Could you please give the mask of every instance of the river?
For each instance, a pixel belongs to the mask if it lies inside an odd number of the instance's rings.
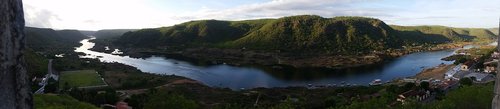
[[[172,59],[165,57],[154,56],[144,59],[136,58],[132,58],[128,56],[121,56],[88,50],[94,46],[94,43],[88,41],[92,39],[85,39],[81,41],[83,45],[75,50],[77,52],[82,52],[88,55],[80,57],[82,58],[98,58],[103,62],[116,62],[121,63],[135,67],[144,72],[181,76],[193,79],[212,87],[225,87],[233,89],[264,87],[276,87],[299,86],[305,86],[309,84],[316,85],[330,85],[344,83],[362,85],[366,85],[371,81],[375,79],[381,79],[387,81],[397,78],[410,77],[426,68],[437,66],[442,63],[451,65],[452,61],[442,61],[441,58],[452,55],[455,49],[437,51],[419,52],[406,55],[389,61],[382,64],[338,70],[312,68],[306,69],[285,68],[281,69],[275,69],[263,66],[232,66],[223,64],[217,65],[200,66],[188,62]]]

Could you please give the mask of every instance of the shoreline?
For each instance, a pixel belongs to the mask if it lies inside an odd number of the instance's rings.
[[[318,68],[339,69],[343,69],[367,66],[383,63],[399,57],[414,53],[432,51],[436,51],[460,48],[466,45],[472,44],[472,42],[463,42],[451,43],[435,45],[431,47],[427,47],[419,46],[403,50],[399,49],[389,51],[381,51],[377,52],[375,51],[371,53],[360,55],[342,55],[324,54],[308,55],[306,54],[296,55],[296,53],[281,53],[278,51],[266,51],[252,50],[232,49],[210,48],[200,47],[202,48],[191,48],[180,50],[166,50],[170,47],[164,47],[165,49],[134,48],[127,48],[114,46],[110,44],[106,44],[100,43],[94,39],[94,40],[89,41],[95,43],[95,46],[89,50],[111,54],[115,49],[119,49],[124,54],[115,54],[113,55],[128,56],[135,58],[147,58],[153,56],[160,56],[187,61],[199,63],[214,64],[226,64],[234,66],[251,65],[262,65],[277,68],[288,66],[296,68]],[[105,47],[109,47],[110,49],[106,51]]]
[[[172,59],[176,59],[183,58],[185,59],[179,59],[183,61],[188,60],[194,60],[200,62],[199,58],[192,58],[181,55],[184,53],[191,53],[193,52],[189,52],[165,53],[164,54],[157,52],[153,51],[150,49],[145,49],[135,48],[133,49],[126,49],[124,50],[124,54],[113,54],[116,55],[127,56],[132,53],[135,53],[140,56],[137,58],[146,58],[149,56],[162,56],[169,55],[165,57],[167,57]],[[472,43],[449,43],[451,44],[447,44],[437,45],[429,48],[421,49],[416,49],[414,48],[405,52],[394,52],[394,54],[398,54],[397,57],[391,58],[385,58],[387,59],[379,62],[390,62],[390,60],[398,57],[413,53],[428,51],[432,51],[447,50],[459,48],[465,46],[463,45],[468,45]],[[311,85],[305,84],[307,85],[282,87],[280,88],[296,87],[300,87],[313,89],[318,88],[326,88],[337,87],[339,86],[332,86],[325,84],[317,84]],[[261,65],[267,68],[265,69],[272,70],[284,69],[293,68],[298,68],[293,66],[279,65],[274,65],[270,64],[272,65]],[[223,61],[211,61],[213,62],[208,62],[209,64],[208,65],[215,64],[216,65],[224,64],[228,64],[230,65],[233,63],[227,63]],[[347,84],[346,87],[357,86],[368,86],[367,84],[361,83],[359,84],[350,84],[352,85]],[[100,46],[95,46],[89,50],[91,50],[101,48],[102,50],[100,51],[104,50],[105,46],[101,45]],[[357,69],[359,68],[363,69],[363,65],[359,66],[361,67],[342,67],[345,69]],[[319,67],[317,68],[336,70],[335,68]],[[120,49],[107,46],[110,48],[109,52],[114,51],[114,49]],[[378,64],[364,64],[364,65],[369,67],[373,65],[380,65]],[[214,87],[210,85],[204,84],[200,84],[200,85],[208,87]],[[239,64],[237,65],[233,65],[236,66],[247,66],[244,64]],[[237,88],[229,88],[232,90],[240,90]],[[216,88],[226,89],[224,87],[215,87]],[[131,50],[136,50],[133,52],[127,52]],[[258,88],[260,87],[255,87],[253,88],[247,88],[250,89]],[[152,52],[145,52],[143,51],[148,51],[148,50]],[[201,65],[207,65],[206,63]],[[339,87],[344,87],[345,86],[341,86]],[[267,87],[270,88],[274,88],[272,87]],[[243,90],[247,90],[245,89],[240,89]],[[212,49],[206,48],[210,50]],[[394,80],[395,78],[391,79]],[[100,44],[95,44],[98,45]],[[206,49],[201,49],[204,50]],[[213,50],[216,51],[218,50]],[[135,56],[130,56],[133,57]],[[174,58],[171,57],[176,57]],[[249,66],[252,67],[254,66]],[[297,67],[300,68],[302,67]],[[147,73],[149,72],[144,72]],[[418,73],[420,72],[415,72]]]

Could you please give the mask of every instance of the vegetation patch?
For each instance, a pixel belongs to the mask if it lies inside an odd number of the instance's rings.
[[[101,78],[96,72],[95,70],[77,70],[75,71],[66,71],[61,73],[60,78],[60,87],[79,87],[88,86],[105,85]]]
[[[36,94],[33,98],[34,98],[34,107],[37,109],[100,109],[88,103],[78,101],[70,96],[66,95],[58,95],[44,94],[38,95],[40,94]]]
[[[102,71],[102,74],[105,79],[106,83],[108,83],[111,87],[119,89],[134,89],[149,88],[164,85],[173,81],[180,80],[180,79],[184,79],[186,78],[170,75],[161,75],[148,73],[144,73],[138,70],[137,68],[117,63],[108,63],[99,68],[99,71]]]

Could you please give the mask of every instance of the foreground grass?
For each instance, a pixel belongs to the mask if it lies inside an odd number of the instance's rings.
[[[70,87],[75,87],[92,86],[101,85],[105,85],[102,80],[96,72],[95,70],[79,70],[75,71],[66,71],[61,73],[60,87],[65,87],[63,86],[67,83],[69,86]]]
[[[90,104],[83,102],[81,102],[75,99],[70,96],[66,95],[59,95],[41,94],[38,94],[34,95],[34,105],[36,109],[100,109]]]
[[[483,85],[480,85],[464,86],[447,94],[443,100],[434,102],[427,105],[422,108],[429,109],[491,109],[491,105],[493,97],[494,82]]]

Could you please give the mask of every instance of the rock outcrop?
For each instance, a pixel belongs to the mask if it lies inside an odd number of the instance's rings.
[[[0,109],[29,109],[33,108],[32,92],[31,92],[24,60],[23,52],[26,46],[25,44],[24,27],[25,26],[22,2],[21,0],[1,0],[0,3]]]

